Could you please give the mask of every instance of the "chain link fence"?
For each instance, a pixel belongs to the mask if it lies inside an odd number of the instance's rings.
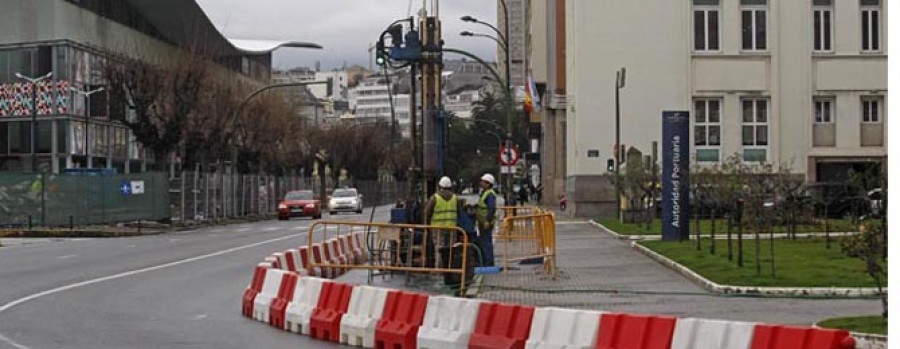
[[[29,226],[78,226],[147,220],[160,221],[170,218],[168,182],[165,173],[151,173],[108,175],[65,175],[45,173],[22,174],[18,173],[0,173],[0,226],[13,228]]]
[[[175,222],[183,222],[235,218],[268,217],[276,214],[278,205],[288,191],[311,190],[318,196],[322,184],[318,178],[294,176],[280,176],[254,175],[193,171],[184,171],[170,179],[171,218]],[[366,206],[391,204],[408,194],[408,182],[355,181],[338,187],[355,187],[363,196],[363,201]],[[332,180],[327,180],[325,185],[329,194],[335,186]]]
[[[276,215],[278,204],[287,192],[295,190],[312,190],[318,195],[321,184],[319,180],[307,177],[227,174],[213,172],[185,171],[172,176],[166,173],[151,173],[104,175],[81,175],[38,173],[0,173],[0,227],[9,228],[101,225],[139,221],[171,221],[175,223],[236,218],[268,218]],[[357,181],[340,187],[356,187],[363,196],[363,201],[366,206],[391,204],[406,196],[409,188],[406,182]],[[325,184],[329,194],[335,186],[329,179]]]

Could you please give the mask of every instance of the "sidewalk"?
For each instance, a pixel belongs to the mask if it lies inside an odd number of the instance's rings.
[[[559,215],[557,234],[559,277],[555,281],[544,275],[534,266],[519,266],[505,274],[486,275],[478,297],[495,301],[545,306],[554,306],[608,311],[672,315],[676,316],[809,325],[824,318],[881,313],[879,300],[819,300],[796,298],[738,298],[712,295],[679,274],[661,265],[631,248],[628,240],[620,240],[585,221],[567,220]]]

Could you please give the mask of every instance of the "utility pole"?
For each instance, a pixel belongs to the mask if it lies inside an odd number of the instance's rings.
[[[620,103],[619,101],[620,89],[625,86],[625,68],[623,67],[616,72],[615,95],[615,136],[616,140],[614,153],[615,157],[615,180],[616,212],[616,216],[618,220],[622,221],[621,202],[621,188],[620,169],[621,159],[625,150],[621,149],[620,128]]]
[[[423,146],[423,175],[422,182],[424,195],[422,203],[427,202],[428,197],[435,192],[436,177],[439,166],[438,162],[440,150],[438,146],[437,127],[443,126],[439,119],[439,106],[441,102],[441,81],[442,59],[441,46],[442,46],[440,22],[436,16],[426,16],[420,21],[422,48],[423,46],[421,63],[422,75],[422,88],[423,128],[422,140]]]
[[[25,76],[20,73],[15,73],[15,76],[20,79],[28,81],[31,85],[32,90],[31,121],[31,160],[32,172],[38,172],[37,163],[37,105],[38,101],[37,96],[37,90],[39,87],[39,83],[52,77],[53,73],[52,71],[44,75],[36,78]]]

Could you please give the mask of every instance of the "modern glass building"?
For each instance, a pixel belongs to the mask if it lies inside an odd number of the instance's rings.
[[[310,44],[291,42],[267,42],[226,39],[214,26],[197,3],[189,0],[129,0],[115,1],[93,0],[0,0],[0,64],[0,171],[32,171],[32,127],[36,128],[35,152],[37,156],[37,170],[59,173],[71,168],[86,168],[90,154],[92,167],[115,168],[121,173],[140,172],[156,160],[141,145],[127,127],[116,121],[128,115],[110,115],[107,90],[95,93],[88,97],[70,90],[90,91],[105,86],[102,70],[108,59],[120,56],[156,61],[200,45],[229,73],[254,84],[263,84],[270,79],[272,50],[283,46],[310,47]],[[36,85],[16,76],[38,77],[52,72],[52,77]],[[32,119],[32,108],[38,113],[36,123]]]

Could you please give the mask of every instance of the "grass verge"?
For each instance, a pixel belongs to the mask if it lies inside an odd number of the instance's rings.
[[[660,235],[662,230],[661,219],[654,219],[649,228],[644,224],[622,223],[616,219],[597,219],[596,221],[611,230],[621,235]],[[832,232],[843,232],[858,231],[858,225],[856,229],[849,219],[829,219],[829,230]],[[825,231],[824,223],[815,225],[797,225],[797,233],[821,232]],[[716,236],[724,236],[726,233],[727,223],[727,219],[716,219]],[[700,220],[701,235],[709,235],[712,230],[712,220]],[[691,235],[695,235],[695,221],[691,219],[690,223]],[[779,227],[775,228],[777,233],[787,233],[787,227]],[[731,232],[736,234],[736,228]]]
[[[868,316],[850,317],[826,319],[818,323],[818,326],[825,328],[842,329],[854,332],[861,333],[887,335],[887,319],[879,315],[874,316]]]
[[[737,240],[732,241],[734,261],[728,261],[728,241],[716,240],[716,255],[709,254],[710,239],[701,239],[701,251],[696,250],[694,241],[675,242],[653,241],[639,242],[648,248],[677,262],[716,283],[735,286],[782,287],[875,287],[874,282],[866,272],[864,261],[842,255],[839,239],[833,239],[829,250],[823,238],[805,238],[794,241],[781,239],[775,241],[775,275],[772,274],[772,263],[769,240],[761,241],[760,246],[761,273],[757,275],[756,260],[756,243],[752,235],[746,234],[744,238],[744,267],[737,266],[738,252]]]

